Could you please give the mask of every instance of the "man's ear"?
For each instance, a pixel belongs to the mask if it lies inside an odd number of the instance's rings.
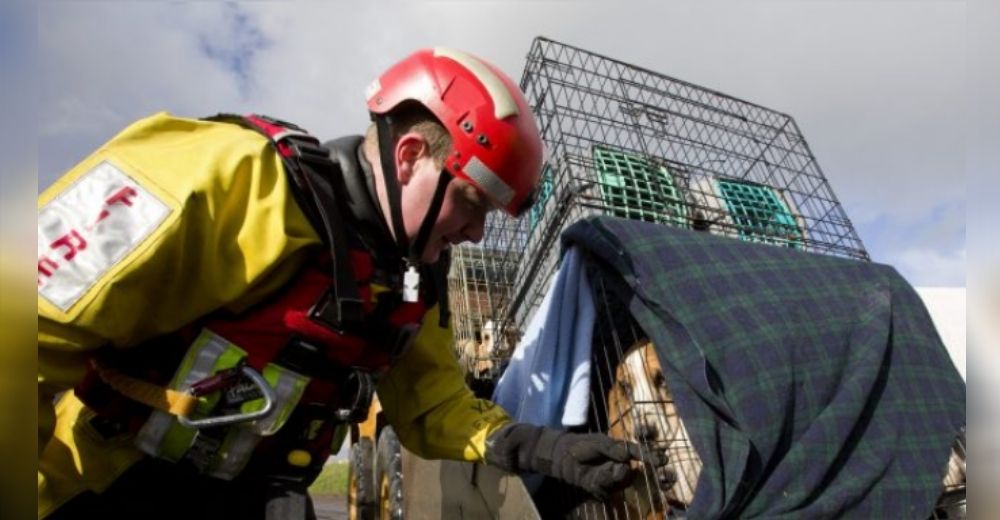
[[[407,185],[413,177],[417,161],[429,154],[429,145],[425,137],[416,132],[409,132],[401,137],[397,142],[395,149],[395,154],[397,177],[400,185]]]

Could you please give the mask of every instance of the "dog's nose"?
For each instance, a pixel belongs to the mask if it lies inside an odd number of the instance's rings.
[[[658,436],[658,429],[654,426],[647,423],[643,422],[638,427],[636,431],[637,440],[642,441],[653,441],[657,440]]]
[[[670,489],[677,481],[677,474],[671,469],[665,468],[661,471],[660,471],[657,478],[660,489],[665,491]]]

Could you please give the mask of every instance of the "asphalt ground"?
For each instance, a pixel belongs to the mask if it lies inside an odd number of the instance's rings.
[[[318,520],[348,520],[347,505],[347,500],[346,496],[314,496],[313,499],[315,511]]]

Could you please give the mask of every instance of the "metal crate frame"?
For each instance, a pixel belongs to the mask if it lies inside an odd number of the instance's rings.
[[[558,236],[569,224],[593,214],[604,214],[640,219],[801,250],[869,261],[869,256],[794,120],[781,112],[540,36],[532,42],[520,83],[537,118],[547,153],[537,203],[523,219],[515,220],[497,212],[488,216],[483,244],[456,248],[455,263],[493,263],[481,271],[491,276],[474,284],[489,295],[488,319],[479,310],[479,327],[487,321],[504,330],[521,332],[539,304],[559,261]],[[499,341],[498,350],[509,353],[511,346]],[[734,197],[732,191],[743,191],[754,196]]]

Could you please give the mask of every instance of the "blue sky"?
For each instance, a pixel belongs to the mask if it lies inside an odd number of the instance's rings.
[[[258,27],[252,15],[234,3],[228,3],[223,6],[220,17],[224,23],[209,30],[200,31],[197,36],[198,42],[198,49],[202,54],[230,72],[235,77],[241,97],[247,97],[254,87],[253,62],[258,53],[267,50],[270,45],[270,40]]]
[[[221,112],[262,112],[299,123],[324,138],[362,131],[367,121],[361,92],[377,72],[414,48],[441,45],[463,48],[493,61],[517,78],[533,36],[543,35],[652,69],[793,115],[874,260],[894,265],[916,286],[965,286],[968,177],[989,179],[995,153],[972,146],[998,135],[990,117],[1000,103],[983,87],[997,81],[983,46],[997,47],[997,38],[980,31],[971,6],[957,0],[873,1],[811,1],[691,2],[378,2],[296,3],[293,9],[280,2],[235,4],[205,3],[42,2],[38,8],[39,124],[39,189],[131,121],[161,110],[194,117]],[[973,107],[969,96],[983,94]]]

